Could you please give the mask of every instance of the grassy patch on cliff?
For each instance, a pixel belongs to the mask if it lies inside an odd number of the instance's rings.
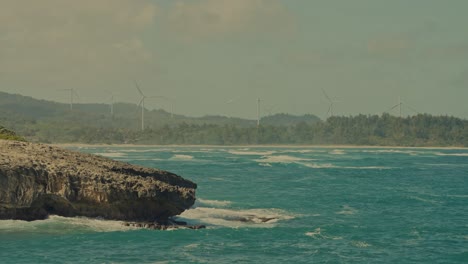
[[[10,140],[25,141],[25,140],[23,137],[16,135],[17,134],[1,126],[0,127],[0,139],[6,140]]]

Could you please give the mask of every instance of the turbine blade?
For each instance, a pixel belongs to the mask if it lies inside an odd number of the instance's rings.
[[[418,114],[420,114],[420,112],[410,106],[406,104],[405,105],[406,107],[414,112]]]
[[[401,105],[401,103],[399,103],[395,105],[388,110],[387,111],[387,112],[392,110]]]
[[[137,113],[139,109],[140,109],[142,104],[144,100],[144,96],[139,102],[135,110],[135,113]]]
[[[72,92],[74,96],[78,99],[80,99],[80,98],[77,92],[73,89],[72,88]]]
[[[139,105],[138,103],[137,108],[139,108],[142,104],[145,98],[144,97],[139,101]]]
[[[327,99],[328,101],[332,102],[331,98],[329,97],[325,91],[326,90],[321,89],[324,95]]]
[[[146,97],[145,96],[141,90],[136,80],[134,80],[135,85],[139,93],[142,97]]]

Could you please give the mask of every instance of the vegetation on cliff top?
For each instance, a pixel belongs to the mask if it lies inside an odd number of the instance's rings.
[[[13,132],[1,126],[0,127],[0,139],[9,140],[25,141],[25,139],[17,135]]]

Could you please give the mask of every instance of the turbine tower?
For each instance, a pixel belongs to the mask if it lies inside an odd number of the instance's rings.
[[[171,118],[175,117],[174,116],[175,100],[172,98],[164,96],[160,96],[160,98],[166,99],[169,102],[170,106],[170,110]]]
[[[114,116],[114,96],[111,92],[111,97],[110,108],[111,116]]]
[[[74,88],[71,88],[67,89],[60,89],[63,91],[69,91],[70,93],[70,110],[73,110],[74,99],[76,96],[77,100],[79,97]]]
[[[114,115],[114,106],[115,100],[114,100],[115,98],[113,92],[106,89],[103,90],[108,93],[109,97],[107,98],[110,100],[109,105],[110,113],[113,118]]]
[[[144,108],[145,99],[150,98],[161,98],[161,96],[148,96],[144,95],[139,86],[137,82],[135,80],[134,82],[136,87],[138,91],[141,96],[141,99],[137,107],[140,107],[141,105],[141,128],[143,132],[145,127],[144,122],[144,118],[145,106]]]
[[[259,98],[257,98],[257,129],[260,125],[260,105],[261,99]]]

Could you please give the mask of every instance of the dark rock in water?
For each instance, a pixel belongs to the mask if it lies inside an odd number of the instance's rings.
[[[99,217],[109,219],[130,221],[167,222],[169,217],[179,214],[194,205],[196,184],[172,173],[156,169],[140,167],[94,155],[70,151],[47,145],[13,141],[0,140],[0,219],[36,220],[45,218],[49,215]]]

